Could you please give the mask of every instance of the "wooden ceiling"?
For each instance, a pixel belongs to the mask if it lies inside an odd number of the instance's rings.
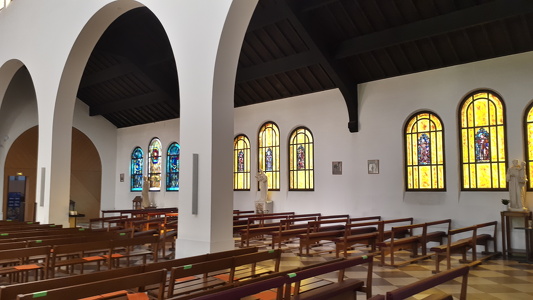
[[[243,106],[338,88],[345,98],[349,119],[348,128],[352,133],[358,130],[357,84],[361,83],[530,51],[533,51],[533,0],[259,0],[245,37],[240,56],[235,87],[235,107]],[[110,25],[94,49],[85,69],[78,92],[78,97],[89,106],[91,115],[101,115],[119,128],[166,120],[179,117],[179,88],[175,61],[167,36],[157,18],[146,8],[137,8],[123,15]]]

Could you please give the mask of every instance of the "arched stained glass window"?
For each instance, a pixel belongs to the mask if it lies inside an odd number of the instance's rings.
[[[524,117],[525,130],[524,131],[524,137],[526,148],[527,174],[528,181],[527,186],[527,190],[533,190],[533,149],[533,103],[531,103],[526,110]]]
[[[234,163],[233,176],[234,190],[250,190],[250,180],[251,176],[250,171],[250,149],[251,149],[249,140],[246,135],[241,134],[235,137],[234,142]]]
[[[412,116],[407,123],[405,127],[406,175],[406,191],[428,190],[445,191],[444,140],[444,130],[440,118],[436,115],[430,112],[420,112]]]
[[[166,183],[166,191],[179,191],[179,178],[180,156],[180,145],[176,142],[174,142],[169,145],[167,152]]]
[[[149,145],[149,164],[148,162],[149,168],[149,175],[148,173],[150,184],[150,191],[160,191],[161,185],[161,168],[162,170],[161,161],[161,148],[162,148],[160,140],[157,138],[153,138]]]
[[[143,151],[140,147],[136,147],[133,151],[131,155],[130,172],[131,177],[130,190],[133,191],[142,191],[143,177],[143,171],[144,155]]]
[[[279,190],[280,156],[280,147],[279,128],[274,122],[267,122],[260,127],[258,139],[259,144],[258,149],[258,153],[259,163],[258,168],[264,171],[268,178],[268,186],[269,190]]]
[[[462,102],[460,108],[459,124],[461,140],[460,142],[461,156],[462,190],[507,190],[506,177],[506,147],[505,124],[505,111],[504,104],[500,96],[490,91],[477,91],[465,97]]]
[[[314,142],[312,134],[310,130],[304,127],[299,127],[292,132],[289,139],[289,190],[314,190]]]

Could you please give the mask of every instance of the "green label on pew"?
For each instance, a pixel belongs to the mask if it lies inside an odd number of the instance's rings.
[[[84,231],[86,229],[84,228],[79,228],[79,231]]]
[[[35,240],[36,243],[42,243],[42,240]]]
[[[51,225],[48,227],[56,227],[56,225]]]
[[[7,221],[9,222],[13,220],[9,219]]]
[[[120,236],[125,236],[127,234],[125,233],[119,233]]]
[[[10,234],[8,233],[1,233],[0,236],[7,236]]]
[[[362,258],[364,259],[368,259],[368,256],[367,255],[363,255]]]
[[[32,294],[32,298],[36,298],[43,297],[47,296],[47,291],[40,291],[42,292],[37,292]]]
[[[289,278],[293,278],[297,276],[297,274],[295,273],[291,273],[287,274],[289,276]]]
[[[33,224],[33,222],[27,222],[27,224]]]
[[[274,253],[275,250],[269,250],[268,253]]]
[[[191,269],[192,267],[192,265],[184,265],[183,269]]]

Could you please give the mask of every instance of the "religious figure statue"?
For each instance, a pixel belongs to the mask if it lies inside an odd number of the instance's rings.
[[[142,189],[142,205],[145,209],[146,208],[150,207],[151,203],[149,198],[149,194],[150,182],[147,176],[142,177],[144,178]]]
[[[258,174],[255,176],[258,181],[260,192],[260,196],[258,201],[262,201],[265,202],[269,200],[267,200],[268,182],[268,178],[264,171],[260,169]]]
[[[517,210],[527,210],[525,202],[525,185],[527,181],[527,177],[525,171],[525,162],[521,162],[520,164],[518,160],[512,160],[512,166],[509,167],[507,171],[507,181],[509,185],[510,201],[510,208]]]

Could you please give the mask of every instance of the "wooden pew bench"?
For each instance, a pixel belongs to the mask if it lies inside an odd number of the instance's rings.
[[[447,239],[447,243],[439,246],[431,247],[430,251],[435,252],[435,273],[440,272],[440,262],[446,258],[447,269],[451,269],[451,254],[455,253],[459,253],[463,256],[460,262],[470,262],[467,258],[467,252],[472,249],[472,262],[478,264],[485,260],[500,254],[497,251],[496,235],[497,225],[497,221],[484,223],[457,229],[453,229],[448,232]],[[477,255],[477,245],[481,245],[484,246],[483,257],[478,260]],[[494,228],[492,234],[482,233],[478,234],[479,229],[489,228],[493,226]],[[492,240],[494,252],[489,252],[488,245]],[[465,236],[458,239],[459,235]]]
[[[28,294],[46,290],[81,284],[98,281],[116,278],[131,275],[138,274],[143,272],[143,266],[135,266],[133,267],[123,268],[99,272],[95,272],[79,275],[75,275],[57,278],[47,279],[36,281],[0,286],[0,300],[9,300],[16,299],[17,294]]]
[[[317,220],[317,216],[311,216],[309,217],[302,217],[292,218],[285,220],[281,220],[278,229],[270,231],[265,234],[266,236],[270,236],[272,250],[277,246],[281,249],[281,244],[294,238],[298,237],[309,230],[309,224]]]
[[[126,266],[130,267],[130,259],[134,257],[142,257],[143,265],[147,263],[147,256],[151,256],[154,262],[158,262],[158,249],[160,241],[160,237],[157,235],[150,236],[142,236],[124,239],[111,240],[111,256],[107,255],[102,255],[108,259],[108,268],[120,267],[120,260],[125,259],[126,261]],[[146,247],[147,243],[151,248]]]
[[[85,264],[96,263],[97,269],[100,271],[101,263],[106,261],[106,257],[101,255],[111,255],[112,244],[110,240],[101,240],[103,241],[88,242],[75,244],[55,245],[52,249],[52,255],[50,259],[50,268],[48,273],[50,278],[54,278],[56,270],[60,268],[65,267],[68,273],[72,274],[74,270],[74,266],[79,265],[81,266],[80,273],[83,274]],[[87,253],[92,253],[93,255],[87,257]],[[96,255],[93,253],[101,253]]]
[[[249,254],[225,258],[181,266],[172,268],[170,274],[167,296],[169,298],[188,294],[192,294],[216,287],[232,283],[238,280],[242,280],[246,278],[251,278],[277,271],[279,270],[279,264],[281,257],[281,249]],[[266,271],[265,270],[257,271],[257,264],[261,262],[269,261],[274,259],[274,269]],[[245,265],[252,265],[249,271],[244,272],[242,268],[240,270],[236,269]]]
[[[279,219],[285,219],[296,214],[293,212],[279,212],[277,213],[259,214],[243,215],[233,216],[233,234],[238,234],[243,230],[248,228],[263,227],[265,222],[261,222],[261,219],[255,219],[254,218],[277,217],[283,217]],[[279,225],[278,223],[274,225]],[[255,220],[249,220],[253,219]]]
[[[444,219],[446,220],[441,220],[417,224],[400,226],[391,228],[391,236],[389,240],[380,242],[376,245],[379,247],[381,253],[380,257],[381,261],[381,265],[386,265],[385,260],[386,255],[390,255],[390,266],[397,266],[410,263],[430,257],[427,253],[427,243],[432,242],[438,242],[441,246],[444,237],[446,236],[451,224],[451,219]],[[404,261],[400,264],[395,264],[394,260],[395,258],[395,251],[400,250],[406,250],[406,249],[410,250],[412,259]],[[431,230],[434,226],[447,224],[447,231],[437,230]],[[418,255],[418,248],[421,248],[422,252],[421,256]],[[417,230],[417,235],[413,232]]]
[[[329,299],[341,295],[350,295],[355,299],[355,292],[364,292],[367,298],[371,297],[372,293],[373,259],[373,255],[366,255],[334,262],[317,267],[304,270],[288,275],[285,290],[285,299],[302,300],[314,300]],[[317,287],[311,283],[311,287],[307,288],[305,282],[309,279],[328,273],[334,272],[338,270],[338,281],[333,283]],[[345,270],[352,267],[363,264],[367,264],[367,276],[366,283],[362,280],[352,278],[348,279],[344,278]],[[290,287],[294,284],[293,288]]]
[[[148,272],[109,279],[64,287],[53,289],[48,289],[43,291],[26,294],[21,294],[17,296],[17,300],[26,300],[35,298],[57,300],[55,299],[70,300],[75,300],[92,296],[96,296],[117,291],[130,290],[135,290],[135,292],[141,292],[144,290],[144,286],[149,285],[157,284],[159,287],[157,299],[164,299],[164,291],[166,280],[166,270],[160,270],[156,271]]]
[[[355,245],[362,244],[367,245],[371,247],[371,252],[376,251],[376,244],[379,239],[380,235],[379,231],[382,227],[382,221],[375,221],[371,222],[365,222],[348,224],[345,229],[344,235],[340,237],[333,240],[335,247],[336,257],[339,257],[339,254],[342,250],[344,257],[348,257],[348,250],[352,248]]]
[[[385,297],[382,295],[376,295],[368,300],[398,300],[405,299],[452,280],[458,277],[462,277],[461,288],[459,296],[459,300],[466,300],[467,298],[468,275],[470,267],[468,266],[464,266],[457,268],[448,270],[432,276],[404,286],[391,291],[387,292]],[[433,294],[424,298],[418,298],[416,299],[447,300],[451,300],[455,299],[451,295],[445,294]]]
[[[10,283],[15,282],[24,282],[29,280],[29,271],[35,271],[34,279],[37,280],[46,278],[49,264],[50,252],[51,246],[44,246],[42,247],[20,248],[5,250],[0,250],[0,264],[2,265],[0,268],[0,276],[7,276]]]
[[[327,219],[319,221],[309,222],[308,226],[306,231],[298,235],[299,241],[299,255],[303,256],[303,250],[305,247],[305,255],[309,255],[309,250],[312,245],[316,245],[321,241],[331,241],[339,237],[344,235],[346,226],[350,219],[346,218],[344,219]]]

